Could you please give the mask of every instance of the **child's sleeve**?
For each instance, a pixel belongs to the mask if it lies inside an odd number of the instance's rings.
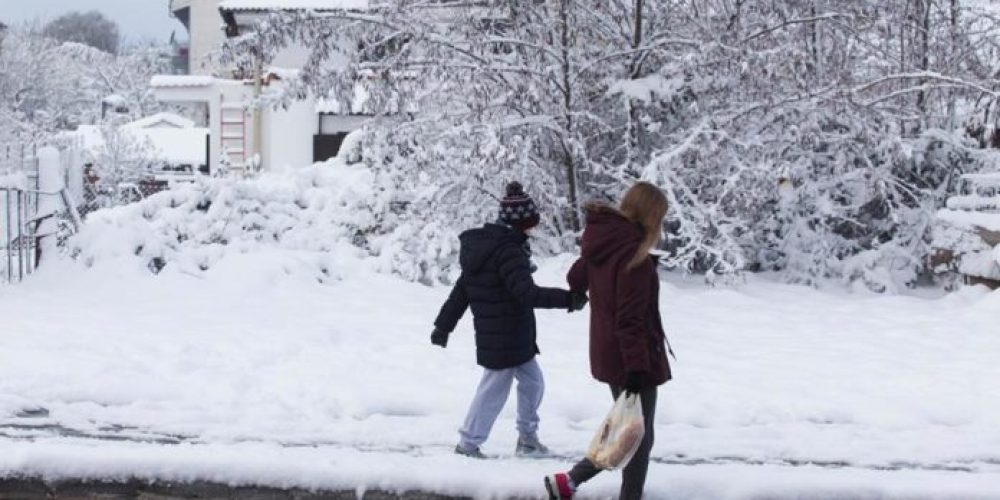
[[[445,332],[452,332],[470,304],[464,285],[464,274],[456,282],[448,298],[443,305],[434,323],[435,327]]]
[[[570,292],[564,289],[540,287],[535,284],[531,276],[530,261],[527,255],[518,248],[511,246],[506,249],[502,250],[499,256],[498,269],[500,275],[506,289],[518,300],[534,308],[554,308],[565,309],[570,307],[571,301]]]

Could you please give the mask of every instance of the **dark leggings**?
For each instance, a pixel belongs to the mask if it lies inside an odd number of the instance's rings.
[[[656,387],[642,390],[640,395],[645,424],[645,433],[642,443],[634,456],[622,472],[623,479],[619,500],[641,500],[647,473],[650,455],[654,440],[654,421],[657,395],[658,391]],[[594,477],[602,471],[586,458],[576,464],[568,474],[574,483],[578,486]],[[611,392],[616,401],[623,389],[611,386]]]

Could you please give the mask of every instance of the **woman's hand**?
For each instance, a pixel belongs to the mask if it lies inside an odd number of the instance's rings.
[[[643,382],[645,378],[645,374],[642,372],[631,371],[626,373],[626,379],[624,389],[627,394],[637,394],[641,392],[643,386]]]
[[[573,312],[582,310],[587,304],[589,300],[585,291],[581,290],[578,290],[570,292],[571,296],[570,301],[569,312]]]

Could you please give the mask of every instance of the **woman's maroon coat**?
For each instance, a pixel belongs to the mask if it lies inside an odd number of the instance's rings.
[[[649,387],[661,385],[672,377],[666,354],[664,333],[659,312],[659,281],[652,256],[630,270],[627,265],[635,255],[643,237],[642,230],[617,212],[607,208],[596,208],[588,212],[582,240],[581,256],[570,269],[567,278],[571,290],[589,290],[591,312],[590,335],[590,357],[592,374],[597,380],[619,387],[625,386],[626,372],[639,372],[643,374],[643,385]]]

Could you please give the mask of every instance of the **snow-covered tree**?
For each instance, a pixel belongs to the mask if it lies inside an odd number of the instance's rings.
[[[117,54],[120,43],[120,35],[118,25],[98,11],[90,11],[88,12],[70,12],[62,15],[47,23],[42,30],[44,35],[61,43],[70,42],[84,44],[110,54]]]
[[[365,13],[342,11],[274,16],[229,46],[229,59],[267,58],[292,43],[310,49],[310,59],[296,81],[289,82],[287,99],[311,93],[352,102],[359,86],[394,133],[381,135],[370,161],[386,172],[400,191],[419,185],[440,195],[408,206],[405,216],[424,221],[443,213],[464,221],[489,204],[483,192],[498,194],[505,181],[516,177],[540,191],[552,248],[568,250],[579,223],[579,207],[589,198],[614,197],[640,177],[661,184],[672,200],[665,245],[667,264],[717,277],[754,269],[784,271],[790,280],[813,283],[832,278],[859,280],[880,291],[917,282],[926,269],[930,220],[959,173],[981,170],[997,160],[994,153],[979,150],[997,135],[997,15],[974,2],[957,0],[702,0],[579,0],[448,2],[397,0]]]
[[[167,61],[157,47],[130,47],[117,56],[77,43],[61,43],[41,35],[38,29],[28,26],[11,29],[0,52],[0,131],[4,142],[32,146],[60,131],[72,130],[82,124],[97,124],[101,119],[101,101],[109,96],[115,95],[124,100],[133,119],[159,110],[148,91],[150,77],[163,69]]]

